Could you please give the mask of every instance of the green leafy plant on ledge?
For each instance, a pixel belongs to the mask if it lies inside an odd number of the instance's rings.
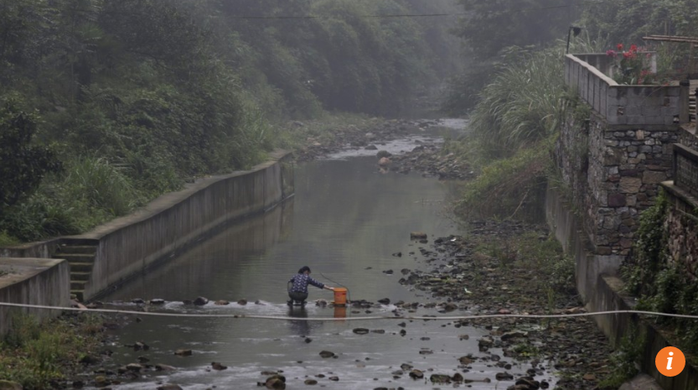
[[[625,291],[640,298],[636,309],[665,313],[698,315],[698,284],[688,278],[683,261],[670,259],[668,247],[669,238],[665,223],[670,208],[666,193],[662,192],[656,199],[655,204],[643,212],[640,218],[640,225],[636,234],[636,241],[632,255],[621,268],[621,274],[626,283]],[[688,356],[698,354],[698,321],[665,317],[657,317],[656,322]]]

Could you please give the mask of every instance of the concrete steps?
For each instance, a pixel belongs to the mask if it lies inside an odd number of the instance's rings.
[[[53,258],[65,259],[70,264],[71,274],[71,294],[76,296],[78,300],[82,301],[84,297],[84,293],[86,286],[89,281],[94,263],[97,249],[97,241],[92,242],[81,240],[80,241],[68,242],[61,245],[53,256]]]

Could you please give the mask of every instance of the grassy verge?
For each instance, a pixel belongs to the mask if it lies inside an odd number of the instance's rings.
[[[68,379],[70,375],[77,372],[85,362],[91,361],[93,356],[97,356],[102,330],[102,322],[99,317],[88,315],[81,315],[63,316],[40,325],[33,316],[18,315],[13,318],[13,331],[0,344],[0,380],[6,380],[18,383],[28,389],[42,389],[53,388],[57,382]]]

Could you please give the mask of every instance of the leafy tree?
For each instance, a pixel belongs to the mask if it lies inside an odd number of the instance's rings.
[[[620,0],[612,2],[585,2],[582,18],[582,24],[591,32],[592,36],[602,36],[607,37],[609,42],[614,45],[618,43],[635,43],[639,45],[643,44],[642,37],[649,34],[698,36],[698,27],[695,22],[698,17],[698,9],[693,1],[683,0]]]
[[[526,46],[531,45],[542,46],[565,36],[568,28],[576,18],[576,12],[571,2],[562,2],[558,0],[529,0],[523,1],[501,0],[459,0],[467,14],[462,20],[456,31],[457,35],[465,40],[473,55],[482,59],[494,58],[503,48],[511,46]]]
[[[15,204],[36,190],[45,174],[58,171],[61,167],[54,154],[50,148],[33,144],[32,140],[37,124],[37,118],[34,113],[21,110],[17,98],[7,98],[0,101],[0,184],[0,211],[4,208]]]

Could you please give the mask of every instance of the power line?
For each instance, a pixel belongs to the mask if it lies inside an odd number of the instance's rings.
[[[367,14],[351,15],[352,17],[367,18],[419,18],[442,17],[452,17],[469,16],[473,14],[469,13],[431,13],[429,14],[387,14],[377,15]],[[228,19],[249,19],[253,20],[266,19],[292,20],[296,19],[300,20],[319,19],[325,19],[335,17],[338,15],[301,15],[297,16],[285,15],[252,15],[234,16],[230,15]],[[562,9],[571,8],[571,5],[565,5],[538,7],[514,8],[499,10],[499,12],[512,12],[535,11]],[[577,2],[581,2],[583,0],[577,0]]]

